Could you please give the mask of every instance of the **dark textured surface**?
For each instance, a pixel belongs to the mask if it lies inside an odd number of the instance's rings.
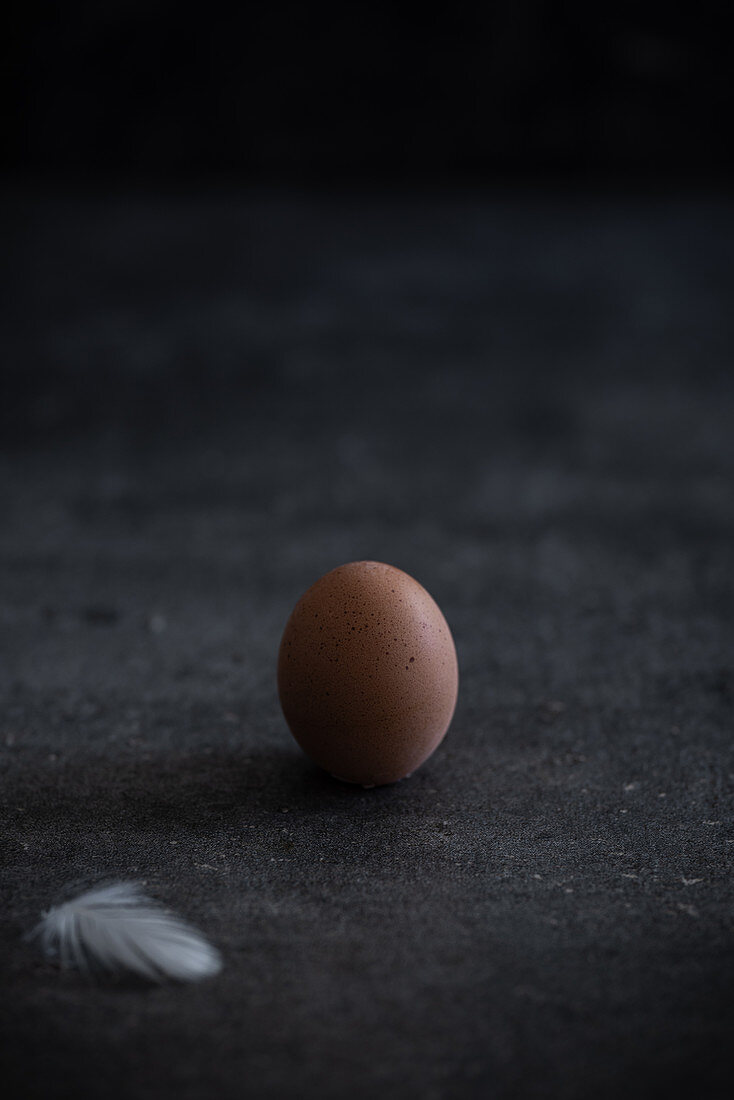
[[[721,201],[439,200],[373,202],[271,199],[35,201],[8,198],[3,236],[9,275],[3,361],[0,558],[2,654],[3,1084],[11,1097],[455,1097],[728,1096],[732,1014],[732,648],[732,207]],[[277,705],[274,664],[281,630],[298,595],[327,568],[358,557],[389,561],[415,575],[441,604],[457,641],[462,681],[456,718],[444,745],[410,781],[372,792],[337,785],[306,762],[289,736]],[[143,879],[154,893],[209,931],[227,961],[219,979],[189,988],[94,987],[43,962],[21,936],[67,882],[105,874]]]

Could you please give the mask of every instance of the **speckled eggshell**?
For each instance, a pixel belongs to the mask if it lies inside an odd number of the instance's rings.
[[[367,786],[391,783],[409,775],[430,756],[443,739],[454,713],[458,688],[458,668],[454,642],[442,612],[427,591],[409,575],[387,564],[362,560],[340,566],[320,578],[299,600],[286,626],[280,648],[278,664],[278,687],[282,709],[292,734],[309,757],[337,778]]]

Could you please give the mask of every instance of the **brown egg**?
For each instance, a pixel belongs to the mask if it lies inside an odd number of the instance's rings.
[[[458,688],[458,668],[454,642],[444,616],[428,592],[409,575],[384,563],[364,561],[345,564],[324,575],[300,598],[286,626],[280,648],[278,664],[278,689],[285,718],[296,740],[311,759],[339,779],[368,786],[391,783],[409,775],[432,754],[445,735],[454,712]]]

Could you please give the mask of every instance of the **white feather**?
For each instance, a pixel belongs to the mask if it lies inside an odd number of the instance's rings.
[[[187,981],[198,980],[218,973],[222,965],[220,954],[198,931],[148,897],[138,883],[120,882],[98,887],[49,910],[30,936],[39,938],[46,957],[56,958],[62,967],[84,970],[104,970],[114,973],[128,972],[158,982],[168,979]]]

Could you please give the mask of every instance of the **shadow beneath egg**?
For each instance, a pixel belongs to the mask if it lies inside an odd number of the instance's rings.
[[[213,751],[152,755],[145,759],[125,758],[121,760],[87,759],[80,761],[57,761],[52,768],[45,763],[38,774],[25,771],[22,782],[16,785],[11,799],[25,819],[41,829],[45,825],[61,828],[148,831],[167,827],[197,830],[234,824],[275,813],[326,814],[368,806],[405,808],[405,794],[417,794],[422,785],[414,776],[390,785],[367,788],[336,779],[316,766],[296,746],[247,752]]]

